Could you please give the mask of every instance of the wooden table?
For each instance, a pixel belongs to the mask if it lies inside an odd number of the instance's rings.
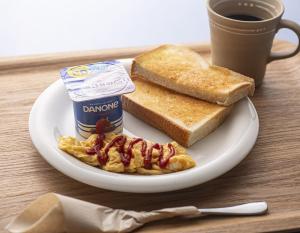
[[[132,49],[97,51],[79,53],[4,59],[0,60],[0,110],[1,114],[0,127],[0,225],[1,229],[28,204],[39,196],[48,192],[55,192],[92,202],[116,208],[139,210],[148,210],[160,208],[187,205],[194,205],[200,207],[219,207],[253,201],[266,200],[269,205],[269,215],[254,217],[208,217],[191,220],[183,220],[173,219],[162,222],[152,223],[142,228],[137,232],[240,232],[295,231],[300,230],[300,65],[300,55],[290,59],[275,62],[269,65],[264,85],[256,91],[253,101],[257,110],[260,120],[260,132],[256,145],[246,159],[228,173],[208,183],[191,188],[175,192],[152,194],[135,194],[107,191],[80,183],[64,175],[53,168],[38,154],[31,142],[28,130],[28,116],[33,103],[40,93],[50,84],[59,78],[58,69],[66,65],[82,63],[115,57],[125,57],[134,55],[144,50],[143,49]],[[292,45],[283,42],[275,44],[277,49],[286,49]],[[207,47],[196,45],[194,49],[208,52]]]

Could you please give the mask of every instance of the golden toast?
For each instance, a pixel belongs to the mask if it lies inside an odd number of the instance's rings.
[[[141,119],[151,125],[163,131],[173,139],[182,145],[188,147],[190,146],[198,140],[204,137],[216,129],[224,120],[230,112],[232,107],[226,107],[204,101],[185,95],[183,95],[155,84],[146,81],[141,79],[136,76],[133,80],[136,88],[135,92],[123,95],[122,100],[124,109],[128,112]]]
[[[141,54],[134,59],[131,72],[132,77],[138,76],[144,79],[180,93],[221,105],[228,106],[236,102],[246,96],[252,96],[255,88],[254,80],[245,76],[225,68],[211,65],[197,53],[187,48],[181,46],[171,45],[163,45],[151,51]]]

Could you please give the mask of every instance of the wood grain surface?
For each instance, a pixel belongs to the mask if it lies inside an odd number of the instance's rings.
[[[36,57],[1,59],[0,64],[0,180],[0,232],[7,232],[3,229],[9,220],[21,212],[24,207],[39,196],[48,192],[55,192],[88,201],[116,208],[139,210],[148,210],[174,206],[193,205],[200,207],[219,207],[238,204],[253,201],[266,200],[269,205],[269,215],[254,217],[207,217],[190,220],[171,219],[166,221],[149,224],[136,232],[162,232],[166,233],[181,232],[253,232],[300,231],[300,55],[290,59],[273,62],[269,65],[265,80],[262,87],[256,90],[255,96],[252,98],[260,119],[260,131],[256,145],[246,159],[228,173],[205,184],[180,191],[154,194],[135,194],[107,191],[80,183],[62,174],[49,165],[36,151],[31,142],[28,130],[28,116],[33,103],[40,93],[59,77],[58,69],[67,65],[75,65],[98,60],[119,57],[129,57],[149,48],[128,49],[40,56]],[[275,49],[287,49],[293,46],[284,42],[279,42],[275,44]],[[209,50],[208,46],[192,45],[197,51],[208,54]]]

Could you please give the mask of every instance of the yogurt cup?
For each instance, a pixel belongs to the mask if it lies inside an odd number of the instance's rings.
[[[123,126],[123,114],[121,98],[122,94],[133,92],[136,89],[134,85],[125,69],[119,61],[113,60],[84,65],[63,68],[60,72],[62,80],[73,103],[73,107],[75,120],[75,127],[78,134],[84,138],[88,138],[92,133],[109,132],[113,132],[118,133],[122,132]]]

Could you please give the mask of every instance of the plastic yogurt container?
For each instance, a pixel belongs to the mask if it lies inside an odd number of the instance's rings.
[[[74,114],[75,118],[75,127],[78,134],[84,138],[88,138],[93,133],[98,132],[100,128],[106,132],[113,132],[118,133],[122,131],[123,127],[122,115],[123,116],[121,97],[122,94],[133,92],[136,89],[134,85],[125,69],[119,61],[115,61],[113,60],[84,65],[63,68],[60,72],[62,80],[73,103]]]

